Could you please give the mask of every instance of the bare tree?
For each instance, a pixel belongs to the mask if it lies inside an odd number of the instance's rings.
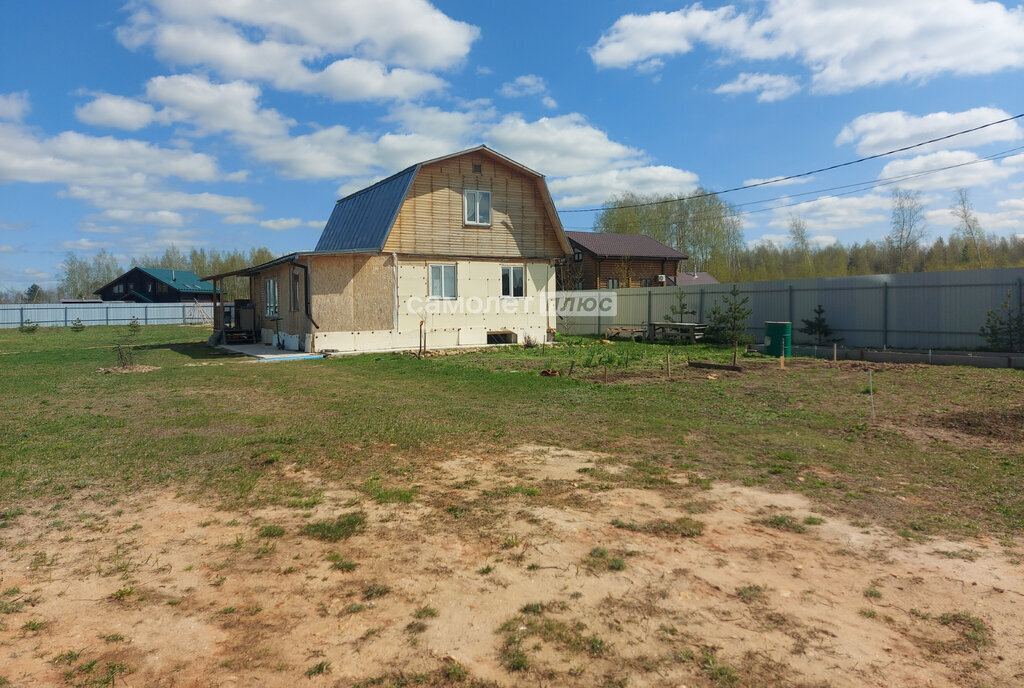
[[[795,213],[790,213],[789,220],[789,230],[790,242],[794,251],[797,264],[797,276],[802,277],[810,276],[813,271],[811,248],[804,219]]]
[[[954,204],[951,209],[951,214],[958,219],[958,225],[956,229],[956,234],[962,237],[973,246],[978,262],[979,270],[984,268],[982,253],[982,246],[985,242],[985,236],[979,220],[970,201],[968,188],[960,187],[955,192]]]
[[[892,207],[891,230],[884,240],[890,257],[891,268],[897,272],[906,270],[909,257],[912,251],[927,234],[923,208],[919,192],[900,189],[896,188],[892,193]]]

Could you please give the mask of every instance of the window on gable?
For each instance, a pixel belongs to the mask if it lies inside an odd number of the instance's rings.
[[[583,255],[582,251],[574,251],[573,257],[575,262],[582,262],[583,260]]]
[[[429,294],[430,298],[442,299],[455,299],[457,296],[457,288],[456,265],[452,264],[431,264],[429,267]]]
[[[275,278],[264,280],[265,312],[265,316],[270,319],[278,319],[278,280]]]
[[[290,311],[298,311],[300,300],[299,295],[300,283],[299,274],[296,270],[291,272],[290,287]]]
[[[521,266],[504,266],[501,268],[502,280],[502,297],[520,298],[524,297],[525,293],[524,284],[524,268]]]
[[[464,191],[464,220],[466,225],[490,226],[491,222],[491,196],[489,191],[471,190]]]

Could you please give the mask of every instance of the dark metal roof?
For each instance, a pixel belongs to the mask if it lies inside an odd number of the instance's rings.
[[[203,283],[200,277],[193,272],[186,270],[141,267],[135,266],[105,285],[93,292],[95,294],[100,294],[103,290],[119,281],[132,272],[137,270],[146,274],[182,293],[187,294],[212,293],[213,289],[212,285]]]
[[[676,278],[676,286],[693,286],[713,284],[717,284],[720,282],[709,273],[705,272],[699,272],[695,273],[677,273]]]
[[[660,259],[685,260],[688,256],[644,235],[595,232],[566,231],[565,234],[574,248],[580,248],[600,257],[656,258]]]
[[[415,165],[367,188],[345,197],[337,202],[314,251],[357,251],[376,252],[381,250],[388,237],[392,225],[420,165]]]

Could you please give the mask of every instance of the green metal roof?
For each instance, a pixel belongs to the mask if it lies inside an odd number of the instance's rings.
[[[136,268],[143,272],[183,293],[213,293],[213,284],[202,282],[199,276],[191,271],[159,268],[140,267]]]

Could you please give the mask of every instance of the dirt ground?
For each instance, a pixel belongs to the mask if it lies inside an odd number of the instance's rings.
[[[286,467],[289,477],[323,489],[323,503],[223,511],[204,506],[168,490],[115,497],[82,490],[66,501],[29,504],[0,531],[0,674],[12,686],[348,686],[383,677],[377,685],[471,685],[474,681],[506,686],[1024,686],[1024,570],[1017,547],[981,537],[967,542],[909,542],[873,525],[823,514],[802,497],[722,484],[705,489],[670,474],[676,485],[653,489],[620,488],[599,483],[600,472],[617,469],[600,454],[527,446],[499,459],[460,456],[416,473],[417,491],[412,503],[379,504],[360,492],[321,482],[320,476]],[[299,532],[306,523],[354,512],[365,514],[365,527],[348,538],[329,543]]]

